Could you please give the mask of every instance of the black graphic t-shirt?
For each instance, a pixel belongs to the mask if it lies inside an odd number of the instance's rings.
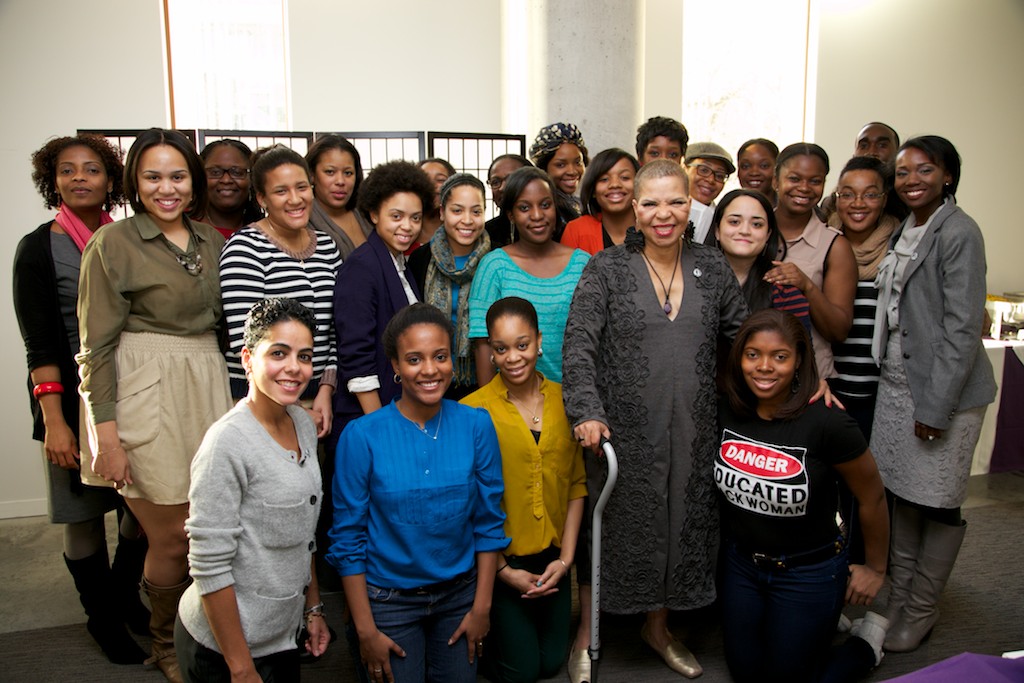
[[[723,498],[723,525],[727,536],[744,548],[776,556],[804,552],[823,546],[836,538],[838,531],[836,523],[838,474],[831,466],[855,459],[867,450],[867,444],[854,420],[842,410],[826,408],[822,400],[811,405],[797,418],[785,421],[738,417],[724,400],[719,406],[722,429],[721,448],[715,458],[714,480]]]

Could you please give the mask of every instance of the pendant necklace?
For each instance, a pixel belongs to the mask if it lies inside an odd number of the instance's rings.
[[[437,440],[443,417],[443,403],[442,403],[438,413],[438,423],[433,436],[429,433],[425,426],[428,420],[425,421],[423,427],[413,420],[407,417],[405,418],[416,427],[421,433],[435,441]],[[399,410],[399,411],[401,415],[401,410]],[[402,417],[405,417],[404,413]]]
[[[529,413],[531,414],[531,420],[532,424],[537,424],[540,422],[540,418],[537,414],[537,409],[540,409],[540,404],[543,399],[543,394],[541,394],[536,402],[534,411],[529,409],[529,408],[510,392],[508,394],[510,400],[514,403],[520,406]],[[540,381],[538,377],[538,392],[539,390]]]
[[[641,254],[649,267],[654,274],[662,288],[665,296],[663,308],[666,315],[671,315],[672,309],[672,305],[670,299],[670,289],[674,281],[675,276],[679,263],[679,251],[677,247],[677,254],[675,259],[671,276],[667,287],[645,252],[641,250]]]

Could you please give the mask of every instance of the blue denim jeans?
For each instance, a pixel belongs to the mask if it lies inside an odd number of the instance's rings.
[[[759,568],[750,557],[739,552],[732,543],[727,543],[724,554],[721,597],[726,660],[736,683],[782,681],[793,683],[815,680],[821,675],[844,601],[848,574],[848,563],[845,551],[822,562],[783,570],[767,570]]]
[[[416,593],[367,585],[367,591],[376,627],[400,646],[407,653],[404,658],[391,653],[390,664],[395,680],[402,683],[475,683],[477,679],[477,666],[468,662],[467,638],[463,635],[449,647],[448,641],[472,606],[476,589],[476,575],[474,570],[454,585],[440,590],[426,590]]]

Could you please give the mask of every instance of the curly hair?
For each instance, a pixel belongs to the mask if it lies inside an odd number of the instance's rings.
[[[312,336],[316,335],[316,320],[313,312],[298,300],[284,297],[271,297],[256,302],[247,313],[244,325],[243,340],[244,348],[252,352],[255,348],[267,335],[272,327],[282,322],[296,321],[308,328]]]
[[[124,172],[124,191],[134,212],[141,214],[147,212],[138,195],[138,168],[142,154],[149,148],[160,145],[167,145],[180,153],[186,162],[192,185],[192,199],[187,210],[206,206],[208,191],[204,166],[191,141],[181,133],[175,130],[169,130],[154,127],[140,133],[128,152]]]
[[[68,136],[52,138],[32,155],[32,181],[43,198],[46,209],[52,209],[58,207],[61,201],[56,185],[56,169],[58,156],[66,149],[77,146],[83,146],[93,151],[100,159],[108,177],[112,182],[112,190],[107,197],[102,209],[109,211],[116,205],[123,203],[125,198],[123,173],[122,152],[104,137],[91,134],[80,134],[73,137]]]
[[[635,146],[638,159],[642,158],[650,141],[660,136],[679,143],[682,157],[685,157],[689,138],[688,131],[683,124],[669,117],[656,116],[649,119],[638,127]]]
[[[421,199],[423,213],[429,211],[434,207],[434,185],[423,171],[413,163],[401,160],[381,164],[372,169],[362,185],[359,197],[358,209],[368,220],[371,213],[378,212],[385,201],[396,194],[405,192],[417,195]]]

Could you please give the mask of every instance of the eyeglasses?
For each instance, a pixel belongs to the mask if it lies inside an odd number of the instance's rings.
[[[488,186],[493,190],[498,189],[504,185],[507,179],[507,176],[503,177],[493,177],[488,179],[487,182]]]
[[[729,179],[730,174],[718,171],[709,166],[702,164],[696,164],[695,167],[699,176],[706,178],[710,178],[713,177],[717,182],[724,183]]]
[[[243,179],[250,173],[249,169],[237,167],[225,168],[214,166],[205,168],[207,177],[216,180],[220,179],[227,173],[232,179],[239,180]]]
[[[874,192],[867,192],[860,195],[847,191],[842,192],[837,192],[835,195],[837,201],[845,203],[851,203],[857,199],[869,204],[874,204],[880,202],[884,196],[884,193]]]

